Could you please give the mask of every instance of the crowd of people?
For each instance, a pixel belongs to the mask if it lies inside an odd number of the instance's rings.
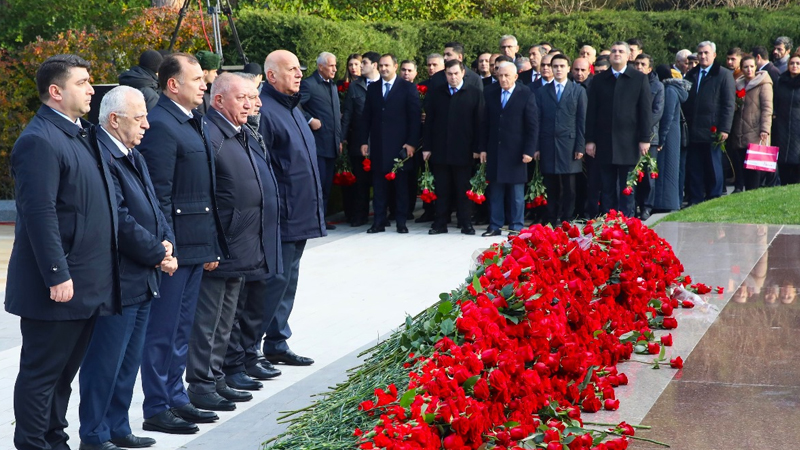
[[[523,57],[515,36],[501,36],[498,53],[482,52],[468,68],[461,43],[446,42],[442,53],[426,57],[427,79],[416,86],[417,63],[374,51],[347,56],[345,76],[337,80],[337,57],[327,51],[318,55],[315,71],[305,78],[298,57],[285,49],[270,52],[262,67],[251,62],[240,72],[220,72],[220,57],[210,52],[164,54],[149,49],[101,100],[98,125],[81,119],[89,112],[93,93],[88,62],[75,55],[56,55],[43,62],[35,75],[41,106],[10,153],[18,215],[6,289],[6,311],[21,317],[22,349],[14,396],[16,449],[67,449],[66,412],[74,376],[80,371],[80,450],[150,447],[156,440],[132,434],[128,415],[137,373],[142,376],[144,430],[188,435],[219,418],[215,411],[230,411],[281,372],[275,364],[306,366],[315,362],[290,350],[290,317],[297,289],[300,263],[308,239],[320,238],[336,227],[325,219],[335,175],[344,161],[356,180],[342,190],[345,215],[351,227],[367,226],[372,198],[373,219],[366,233],[383,233],[394,220],[397,233],[408,233],[407,221],[432,222],[429,234],[447,233],[453,211],[462,234],[477,234],[473,225],[488,224],[484,237],[519,232],[529,220],[553,224],[616,210],[645,219],[654,211],[674,211],[724,194],[723,160],[730,158],[736,191],[799,182],[800,171],[800,55],[791,53],[792,41],[782,36],[774,42],[771,63],[765,47],[754,47],[749,55],[733,48],[722,66],[714,42],[699,42],[695,52],[680,50],[671,64],[657,65],[638,39],[614,42],[607,51],[584,46],[575,60],[545,42],[531,46]],[[771,143],[781,148],[776,173],[744,169],[744,153],[751,143]],[[548,196],[544,210],[526,209],[526,187],[541,175]],[[426,194],[422,216],[414,218],[419,173],[429,167],[436,195]],[[486,177],[486,200],[473,208],[472,177]],[[632,172],[644,157],[658,162],[642,174]]]

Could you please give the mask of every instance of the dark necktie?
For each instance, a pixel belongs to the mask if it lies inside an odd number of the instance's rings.
[[[456,88],[452,87],[450,88],[451,90],[451,96],[456,94],[455,93],[459,90]]]
[[[697,90],[699,93],[699,88],[702,80],[703,80],[707,73],[706,69],[704,69],[700,71],[698,75],[697,86]]]

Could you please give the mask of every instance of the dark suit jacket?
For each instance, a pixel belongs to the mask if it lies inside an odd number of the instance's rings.
[[[482,91],[484,84],[483,79],[475,72],[468,68],[465,70],[464,85],[472,86]],[[447,82],[445,70],[441,70],[432,76],[428,81],[427,86],[429,91],[436,89],[440,86],[449,84]]]
[[[710,130],[712,126],[717,128],[718,132],[730,133],[735,109],[735,82],[730,70],[715,63],[710,67],[706,76],[700,81],[699,92],[697,88],[697,77],[701,66],[696,66],[687,73],[685,78],[693,84],[689,92],[689,97],[682,107],[689,126],[689,142],[696,143],[713,143],[713,137]]]
[[[524,154],[532,157],[537,150],[538,143],[539,125],[537,118],[537,106],[535,96],[529,88],[518,83],[515,87],[504,108],[501,107],[501,95],[502,89],[493,89],[485,92],[485,114],[486,130],[481,148],[487,155],[486,177],[489,182],[518,184],[527,182],[527,165],[521,161]]]
[[[10,157],[11,174],[15,181],[17,218],[14,241],[8,268],[5,307],[7,312],[26,318],[40,320],[70,320],[87,319],[98,313],[105,315],[121,311],[117,261],[115,257],[117,242],[117,222],[114,187],[108,168],[96,147],[91,144],[91,136],[44,104],[16,141]],[[50,299],[50,287],[72,279],[75,294],[69,302],[57,303]],[[84,128],[91,125],[83,122]]]
[[[312,132],[315,139],[318,157],[335,158],[338,154],[338,147],[342,140],[341,111],[338,91],[336,84],[332,81],[325,83],[316,70],[312,75],[302,81],[300,89],[302,110],[308,122],[313,118],[319,119],[322,125],[320,129]]]
[[[546,82],[544,78],[540,78],[537,82],[534,83],[530,82],[526,85],[533,91],[535,91],[547,85],[552,83],[553,79],[551,79],[550,83]]]
[[[777,84],[781,74],[780,70],[771,62],[769,62],[759,69],[767,72],[772,80],[773,84],[773,89]]]
[[[388,173],[392,168],[394,159],[399,157],[404,144],[418,148],[421,134],[420,126],[421,110],[419,94],[415,84],[408,82],[397,76],[387,98],[383,98],[383,81],[374,83],[369,86],[364,108],[360,134],[359,145],[370,144],[370,157],[372,161],[372,170],[380,174]]]
[[[366,80],[362,77],[359,78],[350,83],[348,90],[345,96],[342,114],[341,123],[343,138],[348,144],[348,151],[355,156],[360,156],[360,147],[358,143],[358,127],[361,121],[367,93]]]
[[[595,76],[588,94],[588,100],[585,139],[587,143],[592,142],[596,144],[595,160],[603,164],[634,165],[638,162],[640,156],[638,142],[650,142],[652,134],[652,100],[647,76],[629,67],[616,79],[611,69]]]
[[[255,152],[255,160],[261,179],[261,186],[263,194],[264,206],[262,229],[262,238],[268,270],[272,274],[278,274],[283,273],[280,227],[280,197],[278,185],[266,145],[256,127],[249,124],[246,125],[252,137],[259,145],[259,150]]]
[[[492,76],[488,77],[486,77],[481,79],[484,89],[489,86],[496,83],[496,82]]]
[[[147,114],[150,127],[138,148],[146,160],[148,168],[162,211],[175,235],[176,241],[174,252],[181,265],[191,265],[217,261],[229,256],[226,244],[221,235],[221,224],[218,216],[215,196],[215,169],[212,156],[206,147],[205,142],[199,131],[200,119],[191,119],[171,100],[162,94],[156,106]]]
[[[531,84],[533,81],[534,70],[532,69],[525,71],[521,72],[518,74],[518,78],[520,82],[527,86]],[[541,80],[541,76],[538,71],[536,74],[539,74]]]
[[[474,161],[472,154],[480,152],[479,143],[480,134],[484,129],[484,95],[473,86],[464,85],[455,95],[451,95],[449,85],[441,86],[427,94],[426,122],[424,129],[424,149],[431,152],[430,162],[434,164],[440,164],[470,166]]]
[[[175,245],[175,238],[162,212],[151,181],[145,160],[135,148],[130,150],[136,162],[135,166],[105,131],[97,129],[97,143],[107,163],[115,185],[118,221],[120,280],[123,306],[133,305],[159,297],[159,285],[162,271],[155,267],[165,258],[165,249],[161,242],[167,240]]]
[[[543,174],[560,174],[579,173],[582,169],[582,161],[574,159],[575,153],[585,153],[585,121],[587,102],[587,95],[584,88],[573,81],[567,80],[560,101],[558,101],[554,83],[536,91],[538,121],[540,126],[539,131],[539,139],[540,167]]]

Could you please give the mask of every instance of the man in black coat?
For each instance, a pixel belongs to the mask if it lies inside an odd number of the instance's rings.
[[[498,88],[485,91],[485,115],[486,131],[482,138],[480,158],[481,162],[486,162],[486,178],[489,183],[490,223],[487,231],[481,236],[499,236],[501,227],[507,222],[512,233],[522,229],[524,218],[524,185],[528,181],[527,166],[532,160],[538,145],[539,124],[537,120],[537,106],[534,94],[527,86],[517,83],[516,66],[510,62],[501,62],[497,68]],[[508,204],[510,217],[506,217],[506,204]]]
[[[263,87],[260,96],[262,104],[259,130],[270,153],[271,161],[278,184],[280,199],[281,258],[285,269],[282,274],[272,273],[267,284],[267,307],[264,314],[264,340],[262,349],[266,359],[274,364],[280,363],[305,366],[313,364],[313,359],[298,355],[289,348],[287,341],[292,335],[288,320],[293,308],[299,275],[299,265],[307,240],[327,235],[323,214],[322,193],[317,166],[316,148],[312,132],[299,108],[302,71],[297,57],[287,50],[276,50],[267,56],[264,66],[266,82]]]
[[[342,149],[342,135],[340,102],[337,88],[333,80],[337,71],[335,55],[328,52],[321,52],[317,59],[317,70],[302,82],[300,87],[301,103],[304,114],[314,135],[317,152],[317,161],[323,193],[323,210],[327,211],[328,199],[332,185],[336,158]],[[326,225],[330,229],[335,229],[335,225]]]
[[[141,366],[142,385],[145,396],[143,407],[145,430],[181,434],[198,432],[196,424],[218,420],[217,414],[196,409],[190,402],[182,378],[185,369],[189,337],[194,319],[203,270],[214,270],[222,259],[229,256],[224,239],[220,239],[220,223],[216,207],[214,162],[201,133],[200,116],[191,110],[201,104],[206,87],[200,65],[195,56],[176,52],[166,57],[159,69],[159,83],[163,91],[157,106],[147,114],[150,128],[138,148],[145,159],[161,209],[175,235],[174,255],[180,259],[180,266],[172,277],[162,277],[160,301],[152,303],[145,339],[145,349]]]
[[[545,221],[553,226],[574,219],[574,210],[576,195],[576,177],[582,170],[582,160],[585,147],[585,119],[587,103],[586,90],[575,82],[568,79],[569,67],[569,60],[565,55],[553,55],[551,64],[554,76],[553,83],[536,91],[538,119],[540,125],[538,150],[534,155],[534,159],[540,161],[540,167],[547,192],[547,214]]]
[[[443,56],[445,63],[450,60],[457,60],[463,63],[464,55],[464,48],[462,44],[458,42],[449,42],[445,44]],[[432,75],[427,86],[429,91],[447,85],[447,79],[443,70],[440,70]],[[464,79],[464,84],[483,90],[484,83],[480,75],[471,70],[467,70]]]
[[[385,232],[387,204],[390,200],[387,176],[392,170],[395,159],[406,159],[412,157],[419,143],[421,109],[419,95],[415,85],[396,76],[397,60],[394,55],[386,54],[380,58],[378,67],[381,75],[381,83],[374,83],[368,89],[363,115],[359,141],[363,157],[369,155],[372,162],[374,223],[367,233]],[[405,163],[394,177],[397,233],[407,233],[406,220],[408,209],[408,188],[409,164]]]
[[[84,450],[105,449],[111,444],[122,447],[145,447],[155,444],[155,440],[147,437],[138,437],[132,434],[128,414],[135,382],[141,361],[145,331],[152,299],[159,297],[159,285],[161,270],[171,274],[177,269],[177,259],[172,256],[174,237],[160,208],[143,157],[134,147],[139,144],[144,133],[149,127],[145,99],[141,92],[127,86],[119,86],[106,93],[100,105],[99,119],[101,126],[97,132],[96,141],[107,163],[115,185],[118,221],[120,280],[122,291],[122,315],[98,317],[95,327],[80,373],[80,448]]]
[[[689,145],[687,149],[686,172],[686,196],[689,206],[703,201],[721,196],[724,184],[724,178],[722,166],[722,153],[714,133],[718,133],[722,141],[726,140],[731,130],[735,108],[735,83],[731,71],[715,62],[716,54],[716,45],[708,40],[699,44],[697,48],[698,65],[686,73],[686,79],[693,84],[683,108],[689,127]]]
[[[467,86],[464,82],[465,67],[462,61],[452,60],[445,63],[445,73],[449,84],[428,93],[428,102],[424,139],[423,158],[431,162],[437,195],[436,206],[436,218],[428,234],[446,233],[451,208],[450,201],[451,197],[455,197],[456,201],[458,220],[462,228],[462,233],[472,235],[475,231],[471,224],[471,201],[466,197],[474,158],[479,152],[479,137],[484,127],[484,96],[475,86]]]
[[[155,107],[160,95],[160,91],[158,85],[157,72],[159,67],[163,60],[162,56],[158,51],[150,49],[144,52],[140,55],[138,65],[119,75],[119,84],[129,86],[137,89],[141,91],[145,97],[146,105],[148,111]]]
[[[602,206],[604,214],[613,209],[618,210],[630,218],[634,212],[634,195],[625,193],[628,174],[637,163],[640,157],[649,150],[652,131],[652,102],[648,78],[642,73],[628,67],[630,48],[628,44],[620,41],[612,45],[610,58],[611,68],[595,76],[588,94],[588,101],[586,127],[586,154],[595,159],[600,175],[602,190]]]
[[[203,119],[203,129],[207,145],[214,158],[215,174],[215,195],[225,241],[231,256],[221,261],[215,270],[204,273],[201,283],[195,318],[190,338],[186,372],[189,399],[199,409],[226,411],[235,409],[235,402],[252,400],[252,394],[227,387],[222,369],[240,295],[245,279],[267,279],[266,250],[262,239],[264,204],[262,182],[255,160],[255,154],[261,150],[258,141],[249,138],[249,132],[243,127],[255,105],[255,99],[249,98],[254,87],[250,79],[234,73],[224,73],[217,78],[212,87],[210,107]]]
[[[14,241],[9,262],[5,300],[5,311],[20,317],[22,344],[19,371],[14,389],[14,413],[15,417],[14,446],[22,450],[67,448],[66,415],[73,380],[83,359],[97,316],[119,314],[121,307],[117,260],[117,221],[114,185],[105,162],[90,140],[89,124],[79,118],[89,112],[93,91],[88,71],[89,63],[76,55],[58,55],[47,59],[36,72],[36,85],[42,105],[15,143],[10,157],[11,173],[15,183],[17,217]]]
[[[781,72],[773,63],[769,61],[769,54],[767,50],[764,46],[754,46],[751,50],[751,55],[754,56],[756,67],[758,71],[766,71],[769,75],[773,82],[773,86],[777,85]]]

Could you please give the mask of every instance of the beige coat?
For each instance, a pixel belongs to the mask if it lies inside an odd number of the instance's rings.
[[[770,133],[772,123],[773,107],[773,83],[768,73],[764,71],[758,71],[753,79],[747,84],[743,76],[736,80],[736,90],[745,89],[746,93],[743,105],[737,108],[734,117],[731,135],[731,144],[733,148],[746,149],[750,143],[759,143],[761,132]],[[770,144],[765,141],[765,145]]]

